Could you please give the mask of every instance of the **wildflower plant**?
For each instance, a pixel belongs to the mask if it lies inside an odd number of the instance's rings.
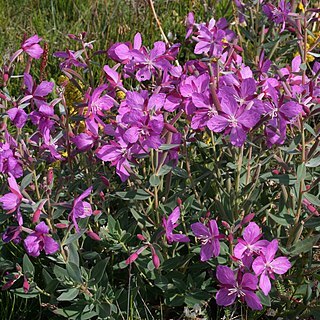
[[[0,151],[1,206],[0,223],[2,234],[0,265],[2,288],[26,299],[40,297],[45,312],[69,319],[158,319],[182,318],[185,311],[202,309],[208,318],[217,319],[258,319],[269,313],[279,317],[303,317],[319,312],[319,259],[317,244],[320,238],[319,205],[319,157],[320,67],[318,47],[312,29],[319,27],[319,10],[306,1],[297,7],[288,1],[233,1],[234,13],[226,12],[226,17],[214,17],[208,22],[197,22],[196,11],[186,17],[187,35],[182,44],[162,39],[147,48],[141,33],[124,43],[116,43],[100,52],[85,33],[68,36],[73,46],[54,53],[50,60],[58,64],[61,75],[52,75],[46,80],[38,77],[37,68],[44,74],[45,62],[36,61],[49,54],[38,35],[24,39],[20,47],[1,69],[0,106],[1,110]],[[192,50],[193,59],[181,60],[179,55],[182,50]],[[107,55],[109,64],[99,65],[99,55]],[[26,65],[20,66],[19,55],[26,55]]]

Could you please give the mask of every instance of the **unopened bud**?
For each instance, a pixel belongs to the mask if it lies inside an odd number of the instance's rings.
[[[229,230],[231,228],[228,222],[224,221],[221,222],[221,223],[223,227],[224,227]]]
[[[63,223],[59,223],[55,224],[56,228],[61,229],[69,228],[68,227],[68,225]]]
[[[137,238],[142,241],[145,241],[147,239],[141,234],[137,234]]]
[[[101,241],[101,237],[100,239],[99,235],[92,231],[87,231],[87,235],[92,239],[96,241]]]
[[[164,125],[165,129],[166,129],[171,132],[174,133],[178,133],[178,130],[172,125],[168,123],[164,123]]]

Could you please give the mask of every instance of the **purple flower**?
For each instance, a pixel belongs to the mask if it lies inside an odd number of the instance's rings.
[[[33,58],[38,59],[40,58],[43,52],[43,50],[38,43],[43,39],[38,36],[39,35],[35,35],[23,41],[22,46],[21,44],[21,49]]]
[[[172,66],[167,59],[166,52],[166,47],[165,43],[161,41],[154,42],[154,48],[149,52],[143,47],[141,51],[134,49],[131,51],[131,55],[135,64],[135,68],[139,69],[137,73],[136,72],[136,77],[139,82],[145,81],[151,79],[152,74],[155,74],[157,70],[164,70],[168,69]]]
[[[207,125],[209,129],[215,132],[221,132],[225,130],[225,133],[230,133],[230,140],[232,144],[239,147],[243,145],[245,141],[247,133],[260,119],[260,115],[257,111],[253,110],[247,110],[243,107],[239,107],[234,97],[230,95],[224,95],[221,101],[221,107],[222,111],[218,115],[214,115],[208,122]]]
[[[51,143],[51,138],[50,133],[54,125],[54,109],[51,105],[43,104],[39,107],[38,111],[34,110],[36,111],[31,112],[29,116],[33,124],[37,125],[39,130],[39,131],[43,137],[44,143],[48,145],[52,144]]]
[[[81,56],[82,52],[83,54],[83,50],[80,50],[75,52],[67,49],[66,52],[62,51],[55,52],[53,55],[56,57],[60,58],[65,59],[64,61],[60,63],[60,69],[66,68],[70,68],[72,66],[83,68],[85,68],[88,66],[84,63],[77,60],[82,57]]]
[[[132,49],[139,50],[141,49],[142,41],[141,34],[137,33],[134,38],[134,41],[133,46],[130,42],[122,43],[117,43],[111,46],[111,47],[108,51],[108,53],[109,57],[115,61],[120,62],[124,64],[128,63],[132,57],[131,55],[131,51]]]
[[[15,107],[8,110],[7,113],[10,119],[14,124],[16,127],[21,128],[24,126],[27,120],[28,116],[25,111],[21,108],[19,108]]]
[[[5,173],[11,173],[15,178],[19,178],[23,175],[23,171],[22,166],[19,160],[18,159],[18,155],[15,155],[14,146],[11,146],[8,142],[4,143],[0,142],[0,172]]]
[[[219,240],[220,236],[216,220],[210,220],[207,227],[202,224],[203,223],[198,222],[191,225],[191,228],[196,237],[200,239],[202,244],[200,253],[201,261],[206,261],[210,259],[219,255],[220,251],[220,245]]]
[[[282,24],[281,32],[283,32],[285,28],[286,20],[287,22],[289,14],[291,11],[291,6],[290,1],[286,2],[286,0],[280,0],[279,6],[277,7],[270,3],[267,3],[267,4],[263,6],[263,11],[269,19],[276,23],[277,24]]]
[[[105,125],[101,118],[104,114],[102,112],[111,109],[116,102],[113,98],[106,94],[103,94],[107,87],[106,85],[101,85],[95,89],[90,97],[88,103],[88,107],[85,116],[86,120],[85,120],[87,128],[93,135],[98,136],[98,132],[99,124],[103,127],[105,127]]]
[[[186,24],[187,30],[185,38],[186,39],[190,37],[193,31],[193,28],[195,24],[194,14],[193,12],[189,12],[186,18]]]
[[[87,133],[81,133],[73,138],[72,139],[73,142],[80,151],[86,151],[92,148],[95,142],[98,138],[98,137],[93,135],[89,130]]]
[[[287,258],[282,256],[283,257],[274,258],[276,253],[278,249],[278,240],[273,240],[266,248],[265,254],[262,254],[253,261],[252,267],[256,275],[260,275],[259,285],[265,295],[268,295],[271,289],[271,283],[269,278],[275,279],[274,274],[283,274],[287,272],[291,268],[291,264]]]
[[[74,199],[72,210],[69,215],[69,219],[71,217],[77,232],[79,232],[79,227],[77,223],[77,219],[80,218],[85,218],[92,215],[92,209],[90,203],[89,203],[85,201],[81,201],[85,198],[88,197],[91,192],[93,188],[92,186],[87,189],[78,197]]]
[[[246,254],[246,256],[250,256],[254,253],[258,254],[262,251],[264,253],[266,248],[269,243],[267,240],[259,240],[262,236],[262,234],[259,227],[256,223],[252,222],[250,222],[248,226],[244,229],[243,235],[243,239],[241,238],[238,239],[238,244],[235,246],[234,251],[234,256],[238,259],[242,259]]]
[[[249,307],[254,310],[262,310],[262,305],[258,297],[254,292],[257,290],[258,278],[252,274],[248,273],[242,274],[239,270],[236,277],[234,271],[228,267],[218,265],[216,275],[220,283],[222,288],[217,292],[216,299],[217,304],[221,306],[228,306],[234,303],[234,302],[237,297],[246,302]]]
[[[180,216],[180,209],[181,208],[177,207],[172,211],[167,220],[164,216],[163,219],[163,227],[165,228],[166,236],[168,243],[170,244],[173,242],[190,242],[189,238],[185,235],[181,234],[173,234],[173,230],[179,225],[175,223],[177,222]]]
[[[34,232],[27,236],[25,240],[24,241],[24,246],[27,252],[30,256],[37,257],[39,256],[41,251],[44,250],[46,254],[46,255],[53,254],[59,250],[59,245],[53,238],[49,236],[49,229],[47,225],[43,222],[40,222],[35,228],[35,232]]]
[[[202,24],[198,25],[199,35],[194,39],[198,42],[195,47],[194,52],[196,54],[200,54],[207,53],[211,57],[220,57],[224,48],[226,47],[228,42],[229,42],[234,38],[234,34],[231,30],[227,29],[228,22],[223,18],[217,22],[212,18],[207,25]]]
[[[192,96],[192,102],[196,109],[192,118],[191,124],[191,128],[194,129],[200,129],[205,127],[210,119],[215,115],[217,115],[217,111],[212,102],[209,93],[205,94],[197,93],[193,93]]]
[[[9,226],[2,235],[2,240],[6,243],[12,241],[16,244],[18,244],[21,240],[21,235],[22,227],[20,226]]]
[[[8,211],[8,214],[18,210],[22,201],[23,197],[20,191],[20,189],[15,179],[11,173],[9,173],[8,184],[9,182],[9,188],[11,192],[6,194],[0,198],[0,201],[2,204],[3,209]]]
[[[193,104],[193,100],[192,98],[195,93],[205,94],[208,91],[210,79],[209,75],[207,73],[203,73],[203,74],[197,77],[194,76],[190,76],[181,81],[179,85],[180,93],[183,98],[183,102],[185,106],[186,114],[190,115],[194,113],[196,109],[195,105]]]
[[[268,91],[270,98],[264,105],[265,111],[271,118],[268,123],[265,130],[267,138],[267,144],[269,147],[275,144],[283,144],[286,138],[286,125],[295,120],[302,111],[303,109],[301,105],[293,101],[284,102],[284,98],[283,96],[279,98],[276,90],[269,86]]]
[[[111,166],[116,166],[116,172],[120,178],[122,182],[126,181],[129,178],[130,174],[129,172],[131,167],[129,161],[132,161],[132,155],[134,148],[129,146],[127,142],[126,142],[119,136],[116,141],[110,141],[109,144],[103,146],[99,148],[96,152],[96,156],[100,159],[104,161],[111,162]]]
[[[52,92],[54,86],[54,82],[43,81],[38,85],[35,83],[31,75],[27,73],[24,73],[24,84],[26,87],[26,94],[27,94],[21,101],[21,103],[33,99],[36,105],[39,107],[45,103],[45,98],[48,94]]]

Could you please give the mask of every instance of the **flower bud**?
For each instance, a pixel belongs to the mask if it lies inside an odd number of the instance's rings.
[[[30,285],[26,277],[24,275],[23,289],[25,293],[28,293],[30,288]]]
[[[99,235],[92,231],[88,231],[86,232],[88,236],[92,239],[96,241],[101,241],[101,237],[100,239]]]
[[[69,228],[68,227],[68,225],[63,223],[59,223],[55,224],[56,228],[61,229]]]
[[[222,223],[222,226],[229,230],[231,228],[228,222],[224,221],[220,222]]]
[[[54,174],[53,169],[54,168],[50,167],[47,173],[47,184],[48,186],[52,184],[54,178]]]
[[[160,260],[153,246],[151,246],[151,250],[153,263],[155,268],[158,269],[160,265]]]
[[[137,234],[137,238],[142,241],[145,241],[147,239],[141,234]]]

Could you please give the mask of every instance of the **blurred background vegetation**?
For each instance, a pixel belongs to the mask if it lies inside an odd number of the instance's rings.
[[[18,49],[24,34],[30,36],[36,33],[48,42],[50,52],[65,49],[70,41],[67,37],[68,33],[78,34],[83,31],[88,32],[88,39],[96,41],[94,45],[96,50],[106,50],[113,43],[119,41],[131,41],[137,32],[142,32],[144,44],[148,46],[157,40],[162,39],[150,7],[148,0],[0,0],[0,55],[4,60]],[[232,1],[204,0],[154,0],[154,5],[163,28],[169,39],[174,42],[183,41],[185,34],[185,17],[189,11],[195,11],[197,20],[223,16],[231,12]]]

